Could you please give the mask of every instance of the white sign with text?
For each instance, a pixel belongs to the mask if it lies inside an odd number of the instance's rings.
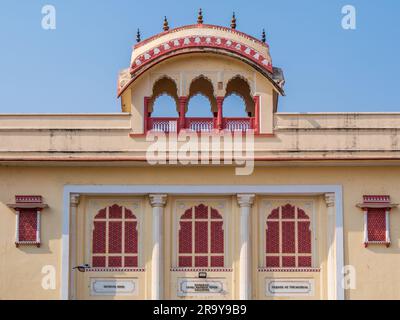
[[[297,296],[314,296],[314,291],[315,283],[314,279],[270,279],[266,278],[266,296],[280,296],[284,297]]]

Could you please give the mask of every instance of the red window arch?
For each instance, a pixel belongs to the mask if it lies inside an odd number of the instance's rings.
[[[219,211],[203,204],[188,209],[180,218],[179,226],[178,263],[178,267],[224,267],[224,241],[223,218]]]
[[[279,207],[271,211],[267,218],[266,225],[265,249],[266,257],[266,267],[279,268],[312,267],[312,243],[311,222],[309,217],[304,210],[298,207],[287,204],[287,205]]]
[[[137,228],[138,222],[136,217],[131,210],[119,205],[116,204],[99,210],[93,221],[92,246],[92,267],[108,267],[112,268],[129,267],[138,267],[138,232]]]

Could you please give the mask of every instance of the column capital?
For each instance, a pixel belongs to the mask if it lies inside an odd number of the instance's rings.
[[[225,97],[223,96],[217,96],[216,99],[217,103],[222,103],[224,101]]]
[[[178,99],[180,103],[186,103],[188,100],[188,96],[179,96]]]
[[[250,207],[253,205],[255,196],[254,194],[238,194],[237,196],[237,200],[240,207]]]
[[[326,193],[325,196],[325,200],[327,207],[333,207],[335,204],[335,193]]]
[[[79,205],[80,199],[80,195],[78,194],[71,194],[70,197],[70,202],[71,206],[74,206],[75,207]]]
[[[150,194],[149,197],[151,206],[154,207],[164,207],[166,203],[167,199],[167,195],[165,194]]]

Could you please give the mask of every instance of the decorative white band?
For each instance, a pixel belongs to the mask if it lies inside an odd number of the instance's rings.
[[[258,268],[258,272],[320,272],[320,268]]]
[[[85,272],[143,272],[146,270],[143,268],[100,268],[92,267],[94,268],[89,268],[85,269]]]
[[[171,268],[170,271],[175,272],[231,272],[234,270],[231,268]]]

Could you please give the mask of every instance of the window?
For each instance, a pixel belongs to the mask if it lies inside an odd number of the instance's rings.
[[[265,248],[266,258],[266,267],[283,268],[312,267],[312,243],[311,222],[309,217],[304,210],[298,207],[289,204],[273,209],[267,217],[266,226]]]
[[[115,204],[98,211],[93,222],[92,247],[92,267],[108,267],[112,268],[129,267],[138,267],[138,222],[136,217],[131,210]]]
[[[16,214],[16,238],[15,243],[18,248],[21,245],[35,245],[39,248],[41,244],[40,231],[41,222],[40,224],[42,210],[48,207],[43,201],[42,196],[35,196],[31,195],[27,196],[23,195],[16,195],[15,198],[15,203],[7,205],[11,208],[15,210]]]
[[[183,215],[180,217],[179,226],[178,261],[179,267],[224,267],[224,239],[223,218],[217,209],[201,204],[199,206],[195,206],[185,211]]]
[[[364,211],[364,244],[367,248],[369,244],[382,244],[388,247],[390,246],[390,222],[389,215],[392,209],[398,205],[391,203],[390,196],[386,195],[363,195],[363,203],[356,205]]]

